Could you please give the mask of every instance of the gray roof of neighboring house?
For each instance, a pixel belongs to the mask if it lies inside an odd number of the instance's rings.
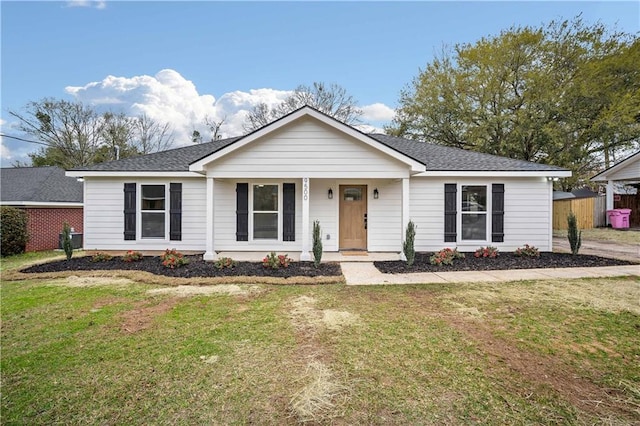
[[[79,203],[83,202],[83,184],[74,178],[65,176],[65,170],[57,167],[23,167],[18,168],[2,168],[0,172],[0,199],[3,203],[8,202],[66,202]]]

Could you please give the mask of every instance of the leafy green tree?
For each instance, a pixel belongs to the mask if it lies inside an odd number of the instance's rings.
[[[306,105],[310,106],[347,124],[358,124],[362,112],[357,106],[356,102],[352,96],[347,94],[344,88],[336,84],[327,85],[321,82],[314,82],[311,86],[301,85],[296,88],[292,94],[274,108],[270,108],[267,104],[261,103],[254,107],[247,116],[243,125],[245,131],[250,132],[266,125]]]
[[[8,206],[0,206],[0,253],[2,257],[12,255],[19,254],[24,252],[29,238],[27,226],[28,226],[28,219],[27,214],[24,209]]]
[[[567,189],[588,177],[597,169],[621,152],[638,147],[640,134],[638,115],[640,111],[640,63],[638,39],[628,34],[610,31],[601,24],[587,26],[577,17],[574,21],[553,22],[541,28],[513,27],[496,36],[483,38],[473,44],[460,44],[448,51],[444,51],[423,69],[409,86],[402,90],[396,117],[387,131],[394,135],[519,159],[563,166],[574,171],[574,178],[565,182]]]
[[[138,155],[139,151],[131,143],[135,129],[133,120],[122,113],[115,114],[111,112],[107,112],[102,115],[102,138],[100,146],[96,150],[93,160],[96,163],[114,160]]]

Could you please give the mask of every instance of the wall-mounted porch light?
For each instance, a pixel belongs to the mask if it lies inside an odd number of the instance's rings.
[[[329,188],[328,191],[328,199],[333,199],[333,192],[332,188]]]
[[[375,188],[373,192],[373,195],[374,199],[378,199],[379,197],[379,192],[377,188]]]

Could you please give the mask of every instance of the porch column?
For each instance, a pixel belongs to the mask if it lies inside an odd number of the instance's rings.
[[[402,214],[401,227],[402,225],[401,234],[401,242],[404,242],[405,238],[405,234],[410,218],[410,197],[409,182],[409,178],[402,178]],[[406,261],[406,258],[403,251],[401,245],[400,256],[401,260]]]
[[[215,187],[214,178],[207,176],[206,181],[206,251],[203,256],[203,260],[208,261],[212,261],[217,259],[217,255],[214,249],[214,189]]]
[[[300,261],[312,261],[310,251],[311,246],[310,241],[310,229],[309,206],[309,197],[310,195],[309,178],[304,176],[302,179],[302,250],[300,256]]]
[[[606,195],[606,210],[610,210],[614,208],[614,181],[612,180],[608,180],[607,182]],[[608,226],[610,223],[608,215],[605,211],[606,223]]]

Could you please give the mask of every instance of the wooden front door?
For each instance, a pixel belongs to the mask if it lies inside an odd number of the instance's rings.
[[[367,185],[341,185],[339,190],[340,194],[339,207],[339,242],[340,250],[367,250]]]

